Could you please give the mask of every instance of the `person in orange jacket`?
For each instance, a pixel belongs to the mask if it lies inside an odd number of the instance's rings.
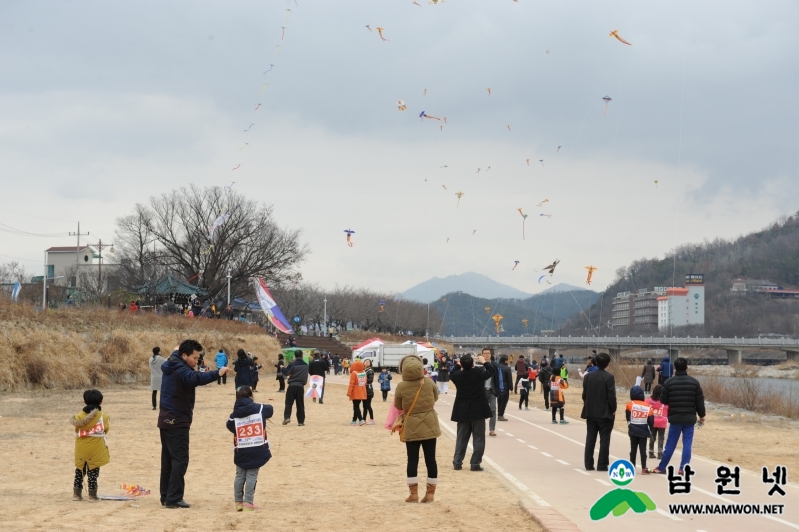
[[[347,391],[347,395],[353,404],[353,417],[351,423],[354,426],[359,425],[364,425],[365,421],[360,408],[361,402],[367,399],[367,392],[366,385],[367,377],[364,369],[364,365],[361,360],[357,360],[350,365],[350,376],[349,385]]]
[[[560,410],[560,423],[565,424],[570,423],[564,419],[565,395],[564,397],[563,391],[569,387],[567,382],[558,375],[553,374],[551,377],[550,398],[550,405],[552,413],[552,423],[557,425],[556,416],[556,412]]]

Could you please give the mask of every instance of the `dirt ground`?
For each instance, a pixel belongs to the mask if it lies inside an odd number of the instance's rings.
[[[272,379],[262,381],[255,400],[276,406],[275,423],[269,432],[274,458],[261,469],[254,503],[262,509],[251,513],[234,512],[232,489],[235,469],[232,459],[232,435],[224,427],[234,402],[233,382],[221,387],[214,384],[198,389],[191,439],[191,460],[186,479],[186,500],[194,505],[190,510],[167,510],[160,507],[158,491],[160,459],[160,446],[155,411],[151,410],[148,386],[120,386],[104,389],[104,410],[110,417],[109,445],[112,462],[100,469],[99,494],[120,494],[121,483],[138,484],[150,489],[153,494],[128,502],[72,502],[74,435],[68,419],[82,407],[82,391],[0,394],[0,455],[5,466],[5,480],[0,487],[0,517],[4,530],[257,530],[378,530],[382,531],[433,530],[488,530],[501,520],[521,529],[537,531],[541,528],[519,507],[519,497],[490,472],[478,474],[451,470],[454,441],[444,432],[438,442],[439,483],[435,504],[404,504],[407,495],[404,445],[382,428],[389,403],[383,403],[378,393],[374,406],[376,426],[350,427],[351,408],[343,386],[328,384],[324,406],[306,401],[306,427],[297,427],[296,414],[290,425],[281,426],[284,396],[275,392],[277,385]],[[426,474],[422,460],[420,477]]]

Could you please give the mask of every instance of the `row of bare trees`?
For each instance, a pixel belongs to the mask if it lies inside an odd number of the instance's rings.
[[[383,293],[349,287],[337,287],[333,290],[326,291],[313,284],[303,283],[291,286],[273,289],[272,294],[296,332],[304,325],[312,329],[324,330],[325,307],[327,316],[327,323],[344,328],[348,323],[360,330],[389,333],[410,332],[421,337],[428,331],[439,331],[441,324],[441,318],[437,311],[425,304],[400,299],[396,294]]]

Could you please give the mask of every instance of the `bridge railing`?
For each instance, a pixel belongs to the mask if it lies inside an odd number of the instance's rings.
[[[741,338],[642,337],[620,336],[586,337],[519,336],[505,337],[490,336],[470,337],[440,336],[440,339],[455,344],[478,345],[482,344],[493,345],[567,346],[582,347],[592,346],[603,347],[655,347],[672,348],[676,347],[763,348],[772,348],[794,350],[799,350],[799,339]]]

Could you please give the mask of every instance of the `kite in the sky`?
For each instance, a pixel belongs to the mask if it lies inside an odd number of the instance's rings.
[[[244,130],[244,132],[248,132],[251,128],[251,127],[255,125],[255,123],[251,123],[249,127],[248,125],[248,128]]]
[[[270,68],[262,74],[265,74],[271,71],[275,65],[274,64],[270,64]]]
[[[597,267],[589,266],[585,266],[585,269],[588,271],[586,283],[589,285],[591,284],[592,276],[594,271],[598,270],[598,268]]]
[[[539,161],[542,165],[542,167],[544,167],[544,163],[543,165],[544,160],[539,160]]]
[[[495,323],[495,330],[496,332],[500,332],[503,330],[501,325],[500,324],[501,320],[505,317],[498,313],[491,317],[491,318]]]
[[[512,270],[515,270],[516,268],[520,262],[521,261],[515,260],[514,263],[514,267],[513,265]]]
[[[446,243],[448,243],[450,239],[449,236],[446,240]]]
[[[542,280],[547,276],[543,275],[541,276],[540,276],[538,280],[538,284],[540,284]]]
[[[556,153],[560,153],[559,152],[562,146],[558,146],[556,152]]]
[[[475,230],[477,229],[473,230],[472,236],[473,235],[475,234],[477,230]]]
[[[481,168],[478,168],[476,172],[477,173],[479,173],[481,170]]]
[[[287,23],[291,14],[291,10],[289,9],[287,9],[286,12],[287,16],[286,19],[286,23]]]
[[[456,208],[459,207],[459,202],[461,198],[464,194],[462,191],[460,191],[456,193],[455,194],[458,199],[457,203]]]
[[[249,146],[249,143],[245,142],[243,146],[241,148],[237,149],[237,151],[241,151],[245,149]]]
[[[405,100],[398,100],[397,102],[398,110],[403,111],[407,110],[407,106],[404,101]]]
[[[602,100],[605,101],[606,105],[603,115],[604,116],[606,116],[606,114],[609,102],[612,101],[612,98],[607,95],[603,97]]]
[[[240,168],[241,164],[240,163],[238,164],[231,169],[233,170],[238,170],[236,169]]]
[[[422,111],[419,115],[420,118],[423,119],[425,118],[437,120],[441,120],[440,118],[429,115],[426,114],[425,111]]]
[[[427,88],[424,88],[423,91],[423,96],[426,96]]]
[[[286,27],[281,27],[282,31],[281,41],[282,40],[284,40],[285,32]]]
[[[546,217],[550,218],[553,216],[550,214],[543,214],[543,213],[539,215],[542,217]]]
[[[609,35],[610,37],[614,37],[619,41],[624,44],[629,45],[631,46],[632,44],[624,39],[618,34],[618,30],[613,30]]]
[[[447,117],[445,116],[443,117],[442,117],[445,124],[447,124]]]
[[[509,132],[511,131],[511,127],[512,126],[508,125],[506,126]]]
[[[415,1],[411,3],[414,4],[421,8],[421,6],[418,2]]]
[[[491,94],[491,88],[489,88],[491,87],[487,88],[488,96],[492,95]]]
[[[517,208],[518,212],[519,212],[523,219],[523,240],[527,239],[526,238],[525,235],[525,228],[526,218],[529,216],[526,214],[524,214],[522,208]]]
[[[528,325],[528,319],[522,319],[523,326],[526,328]]]
[[[555,269],[559,263],[560,261],[556,259],[553,263],[549,265],[544,267],[543,271],[549,272],[550,276],[554,274]]]
[[[659,181],[658,180],[654,180],[654,184],[656,185],[656,188],[658,188],[658,185]]]
[[[380,300],[379,303],[380,308],[379,312],[381,313],[385,311],[385,302],[384,300]]]
[[[546,54],[550,54],[550,51],[548,50],[545,51]]]
[[[371,25],[367,25],[365,26],[371,33],[372,31],[372,30],[370,26]]]
[[[527,165],[530,166],[530,160],[528,157],[526,160]]]
[[[428,3],[432,5],[436,5],[444,2],[444,0],[429,0]]]
[[[444,190],[448,190],[447,189],[446,185],[443,185],[442,183],[442,188],[444,188]]]
[[[541,207],[544,203],[550,202],[548,201],[550,200],[546,199],[544,200],[537,205],[537,207]]]
[[[439,168],[448,168],[448,166],[446,165],[444,165]]]
[[[440,131],[443,131],[443,125],[440,126]]]
[[[216,218],[209,229],[208,239],[211,240],[217,228],[221,227],[229,218],[229,214],[223,213]]]
[[[275,55],[276,55],[281,51],[281,47],[280,45],[276,45]]]
[[[262,104],[258,103],[255,108],[254,110],[256,113],[259,109],[261,105]]]
[[[355,231],[348,229],[343,231],[347,234],[346,238],[348,247],[352,247],[355,245],[354,244],[351,240],[351,235],[355,233]]]
[[[490,313],[491,307],[487,306],[485,307],[484,308],[484,309],[488,315]]]
[[[260,87],[258,95],[261,96],[264,91],[269,84],[267,83],[265,83]]]
[[[225,191],[226,190],[230,190],[236,182],[235,181],[231,181],[229,184],[224,186]]]
[[[384,38],[383,34],[384,28],[380,27],[378,27],[374,28],[378,31],[380,38],[384,41],[388,41],[388,39]]]

